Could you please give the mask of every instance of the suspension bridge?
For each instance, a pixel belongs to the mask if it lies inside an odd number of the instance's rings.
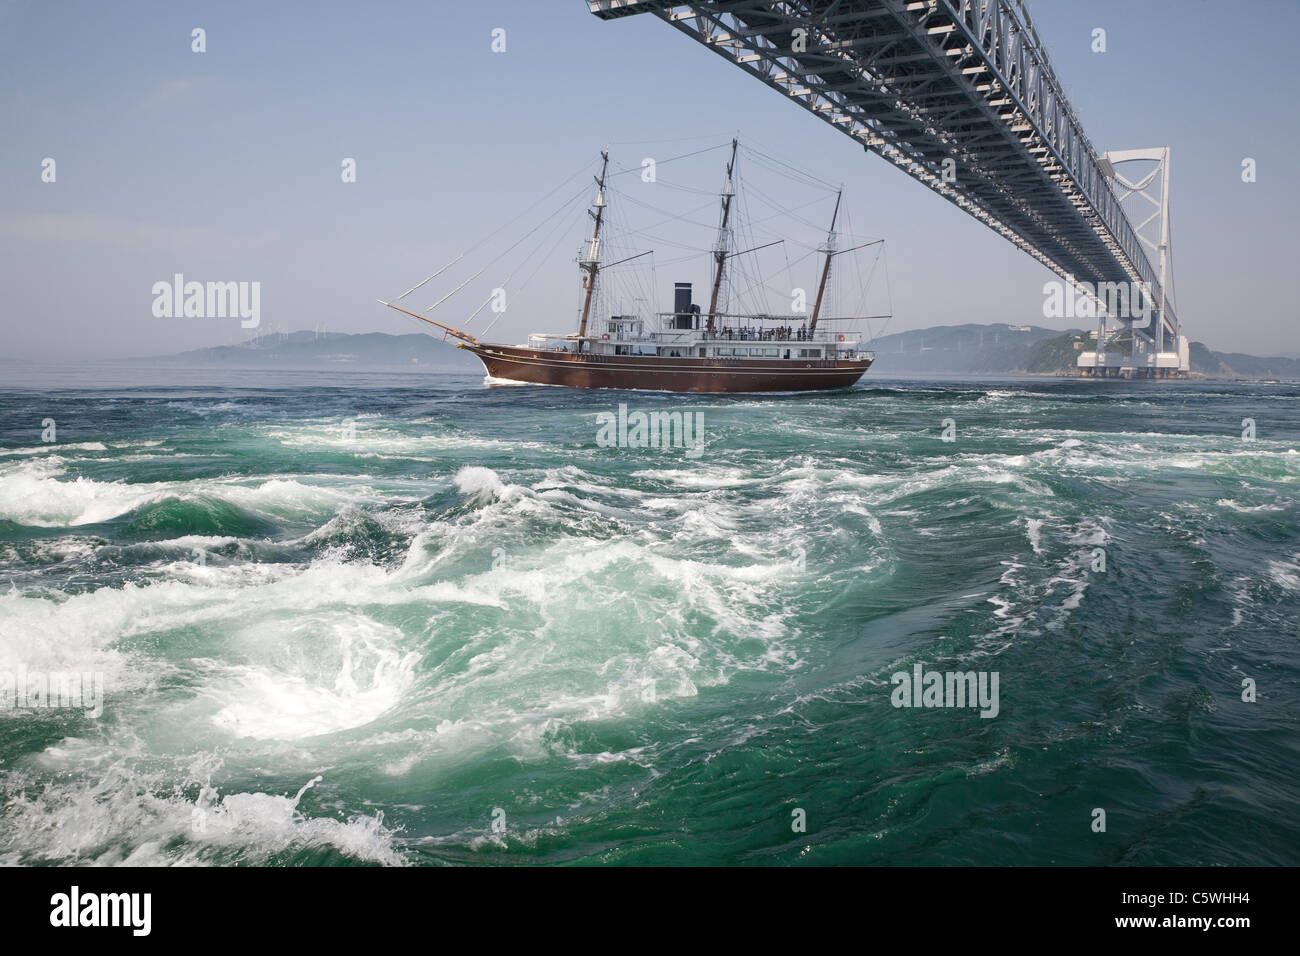
[[[1084,375],[1166,377],[1188,371],[1188,341],[1180,333],[1174,300],[1169,218],[1170,148],[1095,151],[1063,91],[1022,0],[588,0],[590,12],[606,21],[643,13],[658,17],[813,113],[991,228],[1060,276],[1071,299],[1088,305],[1074,314],[1098,318],[1096,345],[1077,358]]]

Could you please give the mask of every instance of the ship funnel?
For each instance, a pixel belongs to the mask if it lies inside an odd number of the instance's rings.
[[[692,296],[692,284],[689,282],[677,282],[675,285],[675,291],[674,312],[679,315],[689,314],[691,312]]]
[[[676,282],[675,287],[674,316],[671,327],[677,329],[690,329],[698,327],[698,321],[699,307],[692,304],[692,284],[688,282]]]

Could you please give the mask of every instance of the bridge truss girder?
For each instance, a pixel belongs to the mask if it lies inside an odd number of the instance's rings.
[[[605,20],[649,11],[828,122],[988,226],[1056,273],[1083,283],[1140,282],[1161,302],[1161,282],[1057,79],[1027,13],[1015,0],[591,0],[589,10]]]

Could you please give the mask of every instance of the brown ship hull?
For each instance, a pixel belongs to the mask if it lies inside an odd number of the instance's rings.
[[[773,392],[842,389],[854,385],[870,367],[872,359],[840,360],[775,360],[581,354],[484,343],[462,343],[458,346],[474,353],[483,363],[490,377],[511,381],[582,388],[632,389],[708,393],[731,392]]]

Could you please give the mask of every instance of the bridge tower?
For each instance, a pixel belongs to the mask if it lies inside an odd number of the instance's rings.
[[[1097,375],[1118,374],[1127,369],[1141,377],[1164,377],[1187,372],[1189,367],[1188,342],[1180,333],[1174,302],[1169,204],[1171,149],[1167,147],[1107,151],[1099,159],[1099,167],[1134,226],[1138,239],[1156,258],[1159,287],[1157,302],[1147,302],[1151,317],[1146,321],[1109,316],[1099,307],[1097,341],[1094,355],[1080,356],[1079,365]],[[1128,355],[1107,348],[1124,330],[1129,332]],[[1135,172],[1132,180],[1117,168],[1125,163],[1156,164]],[[1108,321],[1116,324],[1108,328]]]

